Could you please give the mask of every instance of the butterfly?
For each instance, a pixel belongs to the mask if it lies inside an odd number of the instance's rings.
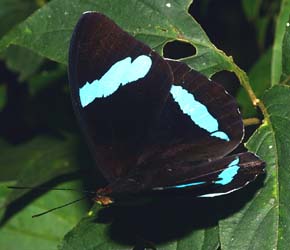
[[[103,205],[107,205],[128,195],[138,195],[143,193],[160,192],[158,193],[184,192],[196,197],[213,197],[230,193],[243,187],[254,180],[259,175],[264,173],[265,163],[252,153],[248,152],[226,156],[241,143],[244,135],[244,126],[236,101],[223,87],[181,62],[163,58],[149,47],[126,32],[105,15],[97,12],[85,12],[80,18],[75,28],[70,42],[69,59],[69,79],[73,106],[81,127],[97,165],[108,182],[107,186],[97,190],[95,200]]]

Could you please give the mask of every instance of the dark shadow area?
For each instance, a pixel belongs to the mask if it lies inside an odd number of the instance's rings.
[[[218,83],[224,87],[227,92],[233,96],[236,96],[238,88],[242,87],[241,86],[239,81],[237,77],[234,73],[228,71],[224,71],[226,70],[215,73],[211,78],[212,80]]]
[[[177,197],[163,196],[156,197],[153,201],[141,206],[121,206],[115,205],[104,209],[99,212],[97,222],[102,223],[112,223],[110,227],[110,236],[113,240],[122,244],[135,244],[140,239],[157,244],[169,242],[187,236],[195,230],[209,228],[217,225],[219,220],[226,218],[243,208],[244,205],[253,198],[258,189],[262,187],[265,176],[260,176],[255,182],[250,184],[245,188],[228,195],[214,198],[195,198],[189,195]]]
[[[12,72],[8,70],[4,63],[0,60],[0,69],[1,83],[5,85],[7,90],[6,96],[7,102],[4,108],[0,113],[0,135],[13,143],[16,143],[27,140],[33,135],[33,132],[25,122],[25,118],[23,114],[23,108],[26,104],[26,100],[28,95],[28,87],[24,84],[20,84],[17,82],[18,76]]]
[[[18,82],[18,76],[12,72],[1,62],[0,66],[1,74],[1,80],[7,87],[7,102],[4,108],[0,113],[0,118],[1,122],[0,127],[0,135],[10,143],[17,144],[27,141],[33,137],[41,134],[52,135],[57,135],[62,131],[73,132],[78,131],[75,121],[75,119],[71,105],[71,101],[68,93],[63,90],[68,82],[66,72],[52,84],[48,84],[44,87],[35,95],[31,95],[29,92],[29,82]],[[57,64],[52,62],[48,62],[40,69],[46,71],[56,68]]]
[[[164,58],[177,59],[179,59],[192,56],[196,54],[196,50],[194,46],[188,43],[179,41],[174,41],[166,43],[163,49],[163,54]]]
[[[246,18],[243,11],[241,1],[231,1],[227,0],[213,1],[208,1],[206,6],[203,0],[199,0],[193,2],[189,9],[189,13],[198,21],[207,34],[213,44],[226,53],[226,54],[234,57],[236,63],[244,70],[248,70],[259,57],[259,49],[256,40],[256,32],[254,27]],[[201,11],[202,8],[206,8],[206,11]]]

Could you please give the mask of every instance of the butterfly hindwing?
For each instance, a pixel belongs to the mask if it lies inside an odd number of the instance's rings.
[[[190,68],[184,63],[175,61],[167,60],[173,73],[174,79],[166,105],[161,114],[156,126],[148,140],[148,150],[142,160],[150,158],[154,160],[158,159],[179,158],[188,158],[195,161],[204,161],[210,159],[220,158],[227,154],[237,147],[243,138],[244,130],[242,119],[236,102],[234,98],[226,92],[222,86]]]
[[[263,173],[265,164],[253,153],[246,152],[211,161],[201,163],[196,166],[196,162],[187,161],[163,162],[162,167],[160,163],[154,163],[149,167],[132,171],[131,174],[115,183],[110,188],[113,194],[117,196],[126,193],[136,193],[153,191],[178,193],[179,192],[184,192],[192,194],[193,196],[206,197],[212,197],[227,194],[243,187],[254,180],[258,175]]]
[[[151,124],[159,115],[168,95],[172,80],[172,74],[168,65],[160,56],[144,44],[138,41],[121,29],[112,21],[104,15],[94,12],[87,12],[81,17],[74,31],[71,42],[69,57],[69,77],[74,108],[91,149],[93,155],[103,174],[109,181],[113,181],[117,178],[127,173],[134,165],[144,137],[146,137]]]

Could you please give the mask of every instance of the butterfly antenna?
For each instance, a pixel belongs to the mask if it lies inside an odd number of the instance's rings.
[[[32,218],[35,218],[46,214],[56,210],[59,209],[60,209],[73,204],[82,200],[86,199],[87,197],[88,196],[84,196],[80,198],[65,204],[57,207],[53,208],[41,213],[33,215]]]
[[[86,193],[93,194],[97,193],[95,191],[83,190],[68,188],[48,188],[36,187],[20,186],[7,186],[7,188],[12,189],[33,189],[46,191],[53,190],[68,191],[72,191]]]

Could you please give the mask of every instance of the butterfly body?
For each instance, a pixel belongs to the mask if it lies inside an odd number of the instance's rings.
[[[214,82],[180,62],[162,58],[146,45],[138,41],[120,28],[105,15],[95,12],[83,13],[76,27],[71,41],[69,61],[69,77],[74,108],[95,160],[104,176],[109,182],[108,186],[97,191],[96,201],[105,205],[110,203],[116,198],[128,194],[136,195],[148,192],[164,192],[179,191],[192,193],[196,196],[212,197],[228,193],[243,187],[264,172],[264,162],[250,152],[229,156],[225,156],[240,144],[244,134],[243,123],[235,99],[226,92],[222,86]]]

